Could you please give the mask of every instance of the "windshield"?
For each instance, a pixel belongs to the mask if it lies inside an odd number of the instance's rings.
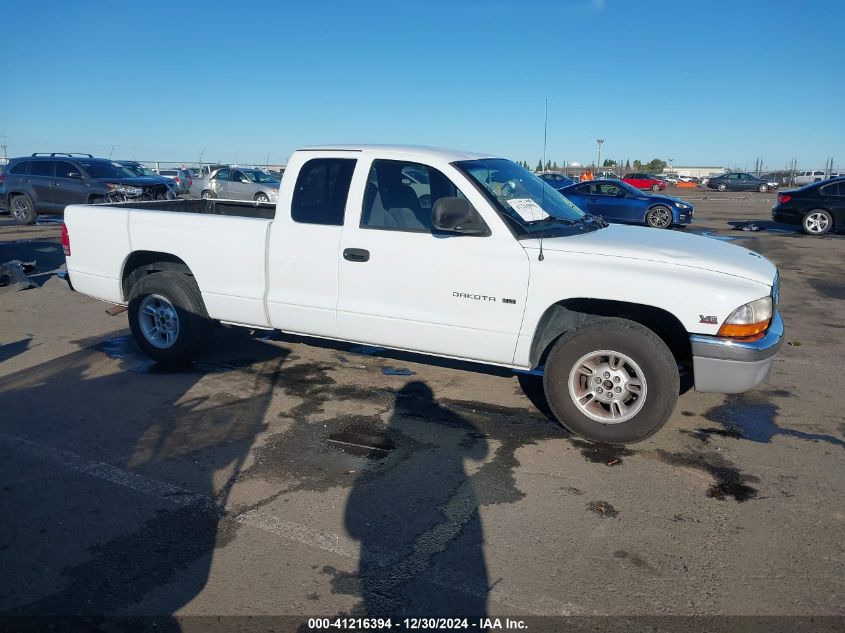
[[[494,203],[499,213],[518,229],[519,233],[532,234],[548,231],[551,226],[557,225],[564,226],[583,221],[586,215],[575,205],[550,185],[524,168],[507,159],[485,159],[459,162],[454,164],[476,182]]]
[[[156,174],[150,169],[141,165],[136,165],[131,164],[127,165],[123,165],[123,168],[131,173],[136,176],[156,176]]]
[[[270,174],[259,170],[242,170],[245,175],[253,182],[258,183],[278,183],[279,181],[274,177]]]
[[[76,160],[92,178],[120,178],[135,177],[132,172],[118,163],[103,161],[84,161]]]

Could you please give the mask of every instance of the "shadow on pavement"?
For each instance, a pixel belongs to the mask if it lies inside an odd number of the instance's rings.
[[[38,630],[45,630],[43,618],[62,616],[101,618],[130,615],[169,616],[194,598],[206,583],[214,549],[230,539],[235,528],[220,521],[228,492],[257,434],[265,428],[264,419],[283,363],[290,352],[235,333],[220,334],[217,347],[233,344],[252,361],[247,369],[226,376],[226,389],[220,389],[213,376],[202,371],[140,374],[114,369],[114,361],[93,346],[0,379],[0,535],[0,622],[16,617],[38,616]],[[177,620],[158,617],[157,631],[180,631]],[[75,621],[62,624],[62,630],[92,630],[87,623]]]

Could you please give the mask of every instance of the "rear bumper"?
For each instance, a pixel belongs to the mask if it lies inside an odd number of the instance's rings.
[[[784,328],[780,314],[776,310],[771,324],[764,337],[755,342],[745,342],[704,335],[694,335],[690,337],[692,349],[695,390],[702,392],[725,393],[740,393],[751,389],[768,380],[773,362],[778,353],[783,342]]]

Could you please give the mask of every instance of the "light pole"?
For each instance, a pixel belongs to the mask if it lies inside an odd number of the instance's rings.
[[[601,147],[604,142],[604,139],[596,139],[598,151],[597,166],[597,172],[601,167]]]

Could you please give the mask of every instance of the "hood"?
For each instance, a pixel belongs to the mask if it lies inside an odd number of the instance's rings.
[[[770,286],[778,269],[770,261],[753,251],[717,240],[676,231],[612,224],[605,228],[581,234],[563,237],[545,238],[543,242],[543,250],[588,254],[633,259],[694,268],[739,277]],[[536,239],[522,241],[525,248],[537,249],[540,242]]]

